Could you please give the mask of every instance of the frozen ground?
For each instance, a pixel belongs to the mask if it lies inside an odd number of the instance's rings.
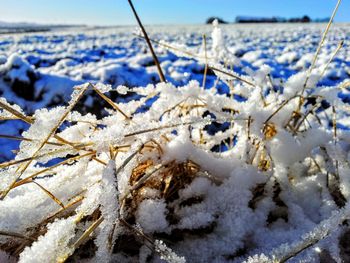
[[[14,158],[13,149],[17,149],[16,161],[36,155],[37,160],[28,164],[28,170],[15,163],[0,170],[0,190],[3,195],[21,170],[20,178],[1,204],[0,230],[27,236],[38,241],[24,249],[0,237],[1,249],[13,255],[20,254],[21,262],[37,262],[50,256],[53,261],[74,255],[70,260],[88,258],[96,261],[157,262],[160,258],[175,262],[219,262],[269,262],[290,260],[294,262],[339,262],[349,258],[348,247],[343,245],[349,237],[347,225],[350,209],[347,201],[350,196],[349,163],[350,142],[348,113],[350,66],[350,27],[346,24],[335,24],[327,37],[311,76],[307,74],[324,28],[324,24],[229,25],[220,27],[198,26],[155,27],[148,29],[152,39],[163,43],[155,46],[168,83],[155,85],[159,82],[157,70],[143,40],[134,35],[139,33],[132,27],[102,28],[88,28],[58,32],[5,35],[0,36],[0,95],[6,99],[0,102],[20,105],[24,112],[13,106],[22,114],[34,117],[25,124],[21,120],[0,122],[0,135],[22,135],[36,140],[18,142],[0,138],[0,161]],[[75,252],[77,239],[92,222],[99,222],[94,240]],[[226,71],[231,68],[243,81],[208,70],[203,90],[202,84],[206,61],[213,67]],[[51,144],[39,145],[51,131],[69,141],[82,143],[85,148],[70,148],[56,137],[49,140]],[[56,216],[58,205],[69,204],[82,196],[85,200],[65,216]],[[82,84],[88,82],[95,84],[98,91],[105,94],[120,106],[115,111],[88,86]],[[44,167],[75,156],[81,156],[48,172]],[[341,39],[345,44],[328,65]],[[81,113],[68,113],[66,108],[56,106],[68,105]],[[295,94],[304,93],[303,84],[308,97],[301,101]],[[124,149],[115,157],[111,146]],[[123,218],[131,225],[113,224]],[[85,151],[95,153],[95,159],[87,158]],[[14,118],[11,114],[0,112],[2,118]],[[82,85],[71,98],[71,94],[75,85]],[[120,115],[120,111],[132,118],[132,122]],[[66,112],[67,122],[59,120]],[[79,92],[86,89],[78,103]],[[67,147],[59,153],[57,146]],[[28,206],[16,205],[30,201]],[[134,227],[132,236],[127,228]],[[53,214],[56,221],[46,217]],[[120,245],[107,248],[114,242]],[[152,177],[152,171],[159,176]]]
[[[89,82],[111,84],[114,88],[118,85],[135,86],[145,86],[159,81],[156,68],[143,40],[135,37],[136,29],[132,27],[70,29],[60,32],[0,35],[0,95],[22,107],[28,114],[32,114],[36,109],[61,105],[67,101],[74,85]],[[274,82],[283,81],[300,70],[305,70],[310,64],[324,27],[323,24],[300,25],[275,24],[271,25],[232,25],[222,26],[225,36],[224,40],[227,54],[231,54],[229,63],[237,73],[245,74],[258,69],[265,64],[272,68],[271,75]],[[317,62],[317,67],[326,63],[342,38],[346,43],[326,71],[325,78],[318,85],[335,85],[350,76],[350,49],[346,42],[350,39],[349,24],[339,24],[334,27],[329,36]],[[203,34],[207,34],[208,50],[211,44],[211,26],[159,26],[149,28],[151,36],[154,40],[163,40],[181,49],[185,49],[195,54],[203,51]],[[156,50],[168,80],[176,85],[183,85],[194,79],[200,81],[203,77],[204,65],[195,60],[176,56],[176,52],[168,52],[162,47],[157,46]],[[98,101],[86,98],[85,102],[86,110],[95,113],[99,110]],[[7,147],[3,145],[0,160],[8,159],[12,156]],[[210,70],[207,79],[207,87],[211,87],[216,78]],[[227,85],[218,84],[219,93],[228,93]],[[13,128],[1,125],[2,133],[13,133]],[[19,123],[15,129],[25,129]],[[2,145],[9,142],[0,139]],[[116,99],[124,99],[123,95]]]

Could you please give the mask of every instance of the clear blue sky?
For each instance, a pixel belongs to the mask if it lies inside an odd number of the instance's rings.
[[[210,16],[218,16],[229,21],[233,21],[237,15],[258,16],[275,16],[288,17],[308,15],[312,18],[321,18],[330,16],[337,0],[133,0],[134,4],[142,19],[145,24],[181,24],[203,23]],[[64,23],[98,25],[125,25],[136,24],[126,0],[0,0],[0,21],[50,23],[60,24]],[[350,22],[350,0],[343,0],[337,15],[335,21],[340,22]]]

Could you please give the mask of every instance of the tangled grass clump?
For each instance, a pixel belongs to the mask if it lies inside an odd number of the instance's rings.
[[[2,181],[1,224],[1,249],[24,262],[47,257],[49,250],[52,261],[63,261],[69,258],[81,259],[85,257],[105,260],[135,257],[150,259],[162,250],[156,248],[157,240],[168,240],[180,253],[193,260],[204,258],[215,260],[222,258],[237,259],[262,245],[259,240],[263,234],[268,238],[276,234],[274,228],[281,224],[297,227],[302,231],[308,232],[330,216],[332,211],[347,204],[348,192],[346,176],[348,140],[347,132],[329,128],[329,114],[339,114],[348,107],[338,99],[336,112],[334,105],[325,109],[320,102],[337,90],[329,88],[310,89],[310,94],[301,100],[300,112],[296,114],[300,96],[286,97],[290,82],[286,82],[285,93],[277,93],[272,89],[264,99],[256,87],[244,86],[250,93],[245,102],[239,102],[210,90],[203,90],[196,81],[177,88],[168,83],[127,90],[137,94],[140,98],[118,106],[103,93],[114,92],[111,87],[89,84],[76,88],[68,107],[39,110],[32,116],[27,116],[16,107],[3,101],[3,115],[28,122],[32,125],[24,134],[15,160],[1,164]],[[73,108],[88,89],[94,90],[111,105],[108,116],[98,119],[90,114],[82,115]],[[285,241],[293,240],[292,232],[281,226],[280,231],[288,233]],[[187,248],[192,246],[206,249],[188,254]],[[306,218],[310,223],[304,226],[293,225]],[[316,209],[323,212],[318,217],[311,213]],[[224,246],[223,236],[233,244]],[[337,217],[338,225],[348,216]],[[248,236],[253,245],[244,244]],[[167,260],[183,260],[172,253],[174,259]],[[312,204],[303,201],[307,195]],[[151,98],[155,100],[151,105],[147,105]],[[304,81],[306,75],[302,73],[300,78]],[[267,250],[274,248],[265,243]],[[45,249],[48,244],[57,244]]]

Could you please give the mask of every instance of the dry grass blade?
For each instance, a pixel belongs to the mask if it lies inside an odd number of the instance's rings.
[[[277,261],[274,262],[279,263],[284,263],[288,261],[288,260],[293,258],[302,252],[319,242],[321,240],[314,240],[311,242],[309,242],[305,244],[305,245],[301,247],[297,250],[292,253],[286,255],[281,259]]]
[[[31,181],[35,184],[42,190],[55,202],[60,206],[63,208],[65,208],[64,204],[53,194],[48,190],[38,183],[34,181]]]
[[[149,38],[151,42],[152,42],[167,49],[175,51],[180,52],[191,58],[198,59],[206,59],[205,57],[202,57],[196,54],[194,54],[188,51],[177,48],[165,43]],[[145,39],[144,37],[136,34],[133,34],[136,36],[140,38]],[[213,58],[208,58],[207,56],[207,59],[212,59]]]
[[[87,229],[86,230],[80,237],[73,245],[73,248],[76,249],[86,241],[89,237],[92,232],[103,222],[104,218],[102,216],[97,220]]]
[[[154,61],[156,65],[160,79],[161,82],[166,82],[166,81],[158,59],[153,49],[153,47],[146,31],[137,13],[131,0],[128,0],[130,6],[139,25],[145,38],[145,39],[150,50]]]
[[[209,66],[209,70],[210,69],[214,71],[216,71],[228,76],[245,83],[253,87],[256,87],[256,85],[249,81],[244,79],[239,76],[234,74],[217,68],[212,66]]]
[[[62,165],[67,164],[80,159],[86,157],[93,155],[95,153],[85,153],[87,154],[75,156],[58,163],[54,165],[44,169],[25,178],[21,180],[14,183],[12,188],[14,188],[26,183],[30,181],[39,175],[47,172]]]
[[[187,99],[184,99],[177,103],[173,106],[169,108],[162,113],[159,118],[161,119],[165,114],[170,112],[178,107],[189,98],[185,98]]]
[[[146,235],[138,229],[135,227],[131,225],[126,221],[124,219],[120,218],[119,221],[125,226],[131,230],[138,235],[142,237],[153,245],[154,245],[154,241],[148,236]],[[153,249],[152,247],[149,248]]]
[[[331,62],[332,62],[339,51],[343,46],[344,44],[344,40],[341,40],[338,45],[336,49],[330,59],[327,63],[322,72],[320,75],[320,79],[321,78],[324,76],[325,72],[329,66]]]
[[[143,147],[143,145],[139,147],[138,148],[138,149],[128,156],[124,161],[120,167],[119,166],[115,173],[116,177],[125,167],[139,152]]]
[[[118,153],[123,152],[124,152],[124,153],[128,151],[128,148],[129,150],[131,146],[129,145],[114,146],[110,145],[110,147],[109,147],[111,160],[115,160],[118,154]]]
[[[34,241],[36,240],[30,237],[25,236],[17,233],[5,231],[0,231],[0,235],[5,236],[17,238],[26,240],[30,241]]]
[[[34,158],[31,157],[27,158],[19,160],[13,160],[6,162],[0,164],[0,168],[4,168],[14,165],[22,163],[27,161],[34,160],[32,159]]]
[[[65,112],[64,113],[57,122],[55,126],[51,129],[49,133],[46,137],[44,141],[42,143],[39,148],[36,152],[40,151],[41,148],[46,144],[49,139],[56,131],[63,122],[65,119],[75,106],[76,104],[81,98],[85,92],[87,90],[88,86],[83,87],[85,88],[81,88],[79,92],[76,96],[76,97],[71,100]]]
[[[100,159],[95,156],[92,156],[92,159],[105,166],[107,165],[107,163]]]
[[[50,156],[64,152],[70,150],[69,148],[62,148],[55,151],[50,151],[52,152],[45,153],[41,155],[37,155],[36,157],[30,157],[18,160],[13,160],[6,162],[0,164],[0,168],[5,168],[14,165],[22,163],[28,161],[32,161],[45,156]]]
[[[86,149],[87,146],[91,146],[95,143],[91,142],[84,143],[76,142],[76,143],[68,141],[60,136],[56,134],[53,137],[57,140],[61,142],[62,144],[67,145],[68,145],[74,149],[78,151],[82,150],[90,152],[94,152],[92,150]],[[94,155],[93,159],[105,165],[107,164],[101,160],[97,159]],[[47,144],[50,144],[48,141]]]
[[[76,150],[80,151],[81,150],[87,151],[91,153],[95,153],[93,151],[85,148],[86,146],[90,146],[94,144],[92,143],[75,143],[68,141],[56,134],[55,133],[54,138],[63,143],[70,146]],[[93,156],[92,159],[100,163],[105,166],[108,164],[95,156]]]
[[[12,140],[27,141],[34,141],[33,139],[17,136],[8,135],[0,134],[0,138],[8,139]],[[62,146],[65,144],[52,142],[47,142],[47,144],[58,146]]]
[[[334,106],[332,106],[332,116],[333,114],[332,118],[333,134],[333,138],[335,146],[337,143],[337,120],[336,107]]]
[[[247,122],[247,137],[250,142],[251,139],[251,125],[252,121],[251,116],[249,116]]]
[[[267,124],[277,113],[291,101],[296,98],[300,97],[301,96],[298,95],[294,96],[284,101],[270,116],[265,120],[264,124]]]
[[[83,196],[79,196],[73,201],[69,203],[53,214],[44,220],[41,224],[42,225],[43,225],[49,222],[68,209],[81,202],[84,198]]]
[[[309,239],[304,241],[304,242],[299,244],[295,247],[290,249],[290,252],[284,255],[275,262],[283,263],[286,262],[290,259],[293,258],[310,247],[316,244],[325,238],[330,234],[330,230],[328,230],[323,233],[315,236]],[[347,218],[343,218],[343,220],[341,221],[343,221]],[[343,222],[339,222],[340,224]]]
[[[101,92],[97,89],[94,85],[90,84],[95,92],[102,98],[110,105],[116,110],[122,114],[126,119],[130,120],[131,118],[120,109],[114,102]]]
[[[293,128],[294,133],[296,133],[300,128],[302,124],[306,121],[308,116],[312,114],[313,114],[314,110],[321,105],[321,103],[317,103],[305,114],[304,114],[302,118],[296,126],[294,130]]]
[[[325,39],[327,35],[331,25],[336,14],[339,6],[341,2],[341,0],[338,0],[338,1],[330,19],[323,34],[320,42],[319,43],[318,47],[314,56],[312,62],[308,71],[307,74],[301,94],[302,96],[307,86],[308,81],[314,68],[318,57],[321,49],[324,43]],[[300,107],[302,106],[300,105],[299,105]]]
[[[29,124],[33,124],[35,122],[31,118],[24,115],[20,112],[15,109],[9,105],[6,104],[0,101],[0,107],[4,109],[9,112],[15,116],[19,119],[20,119]]]
[[[150,177],[162,168],[163,168],[163,165],[161,164],[159,164],[155,166],[148,172],[139,180],[138,180],[136,184],[134,185],[121,197],[120,202],[123,202],[126,197],[132,192],[136,190],[142,186]]]
[[[37,149],[34,153],[31,159],[26,163],[19,170],[18,174],[15,179],[5,191],[1,193],[0,200],[2,200],[6,197],[8,193],[16,183],[18,179],[22,176],[25,171],[29,166],[31,164],[32,160],[36,158],[40,151],[48,141],[53,134],[55,133],[58,128],[63,122],[68,115],[72,110],[76,104],[81,98],[89,86],[87,84],[85,87],[81,88],[75,96],[71,100],[65,112],[64,113],[57,122],[54,127],[53,127]]]
[[[164,125],[164,126],[147,129],[146,129],[139,131],[138,131],[124,135],[125,138],[133,136],[138,135],[145,133],[152,132],[164,129],[173,128],[178,127],[184,125],[189,125],[201,123],[206,123],[211,121],[205,119],[204,120],[188,122],[181,123],[168,125]]]
[[[206,79],[208,68],[207,50],[206,36],[204,33],[203,38],[203,42],[205,57],[205,66],[203,80],[202,86],[204,90],[205,89]]]

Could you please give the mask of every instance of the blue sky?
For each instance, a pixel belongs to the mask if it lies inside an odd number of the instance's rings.
[[[237,15],[258,16],[273,16],[290,17],[308,15],[312,18],[321,18],[330,16],[337,0],[133,0],[134,4],[142,19],[145,24],[184,24],[203,23],[210,16],[218,16],[228,21],[233,21]],[[125,25],[136,24],[126,0],[9,0],[0,0],[0,21],[19,22],[28,22],[66,24],[113,25]],[[350,0],[343,0],[337,15],[335,21],[340,22],[345,22],[350,21]]]

